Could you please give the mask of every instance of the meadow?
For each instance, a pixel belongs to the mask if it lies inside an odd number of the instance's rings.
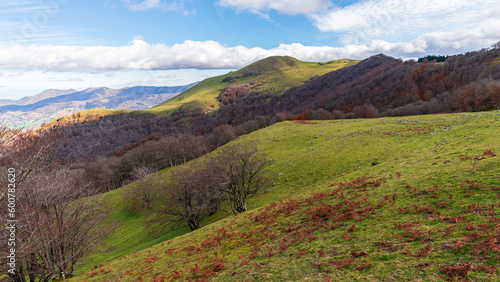
[[[187,228],[168,226],[152,235],[143,215],[128,210],[123,202],[127,186],[95,197],[95,201],[107,206],[113,212],[108,222],[117,228],[100,252],[83,260],[79,274],[70,281],[169,281],[173,280],[268,281],[310,280],[315,281],[400,281],[404,280],[435,281],[476,279],[482,281],[499,279],[500,231],[499,203],[500,191],[500,162],[497,154],[500,148],[500,111],[433,115],[391,118],[319,121],[285,121],[240,137],[233,142],[256,141],[260,149],[267,152],[273,163],[269,169],[275,176],[265,191],[250,200],[249,211],[233,216],[220,212],[207,219],[201,228],[192,232]],[[168,179],[169,170],[159,172]]]

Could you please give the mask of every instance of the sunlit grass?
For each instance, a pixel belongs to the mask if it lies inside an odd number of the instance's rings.
[[[118,222],[120,227],[107,242],[106,252],[92,257],[92,264],[83,265],[84,273],[73,279],[77,281],[129,281],[178,278],[184,280],[204,277],[221,281],[282,281],[307,279],[315,281],[335,280],[350,281],[358,279],[372,281],[395,280],[443,281],[446,277],[442,267],[460,263],[470,263],[476,267],[467,273],[469,278],[481,280],[494,279],[498,273],[489,273],[481,268],[499,264],[498,253],[490,250],[477,254],[489,232],[499,235],[491,216],[498,216],[499,206],[489,206],[498,203],[500,188],[500,157],[487,152],[500,152],[500,111],[360,120],[310,121],[287,121],[239,138],[234,143],[252,139],[275,160],[270,169],[276,176],[266,191],[250,200],[248,213],[227,217],[223,212],[206,221],[204,228],[188,233],[186,229],[169,233],[167,229],[156,239],[146,236],[142,215],[133,214],[124,208],[122,188],[102,196],[113,212],[110,222]],[[320,209],[337,205],[340,215],[332,215]],[[163,239],[169,240],[134,253]],[[99,263],[106,265],[93,270],[88,270]],[[480,238],[472,238],[475,231]]]

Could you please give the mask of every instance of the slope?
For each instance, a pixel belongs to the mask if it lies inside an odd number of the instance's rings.
[[[148,87],[144,86],[128,87],[120,89],[100,88],[90,88],[82,91],[70,90],[48,90],[32,97],[27,97],[11,104],[0,106],[1,111],[0,116],[7,125],[14,126],[33,126],[37,127],[41,124],[59,117],[71,114],[85,110],[101,108],[128,110],[143,110],[169,99],[193,86],[194,84],[171,87]]]
[[[496,59],[500,53],[500,49],[485,50],[450,57],[443,63],[417,63],[410,61],[404,62],[381,54],[370,57],[358,63],[318,77],[300,86],[291,88],[282,95],[266,95],[265,93],[249,95],[230,100],[218,110],[218,117],[232,121],[235,126],[258,116],[273,116],[279,113],[287,113],[291,116],[308,119],[312,115],[315,119],[351,118],[362,118],[384,116],[404,116],[434,113],[479,111],[500,109],[500,65]]]
[[[500,233],[497,202],[500,195],[499,158],[496,154],[500,149],[500,111],[486,113],[434,115],[364,120],[316,121],[292,121],[280,123],[240,138],[236,141],[255,140],[275,161],[271,169],[277,176],[267,192],[252,199],[249,212],[217,221],[198,230],[169,240],[129,256],[113,260],[76,277],[71,281],[112,281],[213,279],[221,281],[268,280],[333,280],[352,281],[358,279],[371,281],[392,280],[410,280],[441,281],[447,279],[472,279],[485,280],[497,275]],[[115,237],[134,230],[124,218]],[[113,246],[114,241],[107,241],[109,250],[126,247],[126,241]],[[114,200],[113,204],[122,202],[117,189]],[[165,239],[174,235],[163,234]],[[216,217],[205,223],[214,222]]]
[[[174,99],[169,100],[150,109],[151,112],[160,112],[174,109],[182,105],[192,105],[206,109],[211,110],[218,108],[219,104],[217,98],[222,90],[231,85],[241,85],[250,84],[252,90],[262,92],[274,94],[281,94],[293,86],[298,86],[306,82],[313,77],[337,70],[343,67],[355,64],[358,61],[348,60],[338,60],[325,63],[303,62],[291,57],[285,56],[275,56],[258,61],[237,71],[231,72],[225,75],[209,78],[204,80],[192,88],[182,93]]]

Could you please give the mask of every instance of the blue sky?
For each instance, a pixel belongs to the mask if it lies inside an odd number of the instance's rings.
[[[380,53],[406,59],[431,54],[454,54],[485,48],[500,40],[500,0],[407,0],[403,1],[389,0],[311,0],[307,1],[289,0],[266,1],[262,0],[169,0],[1,0],[0,5],[0,99],[15,99],[36,94],[46,89],[81,89],[104,86],[115,88],[139,85],[182,85],[240,68],[256,60],[275,55],[289,55],[305,61],[324,61],[343,58],[361,59]]]

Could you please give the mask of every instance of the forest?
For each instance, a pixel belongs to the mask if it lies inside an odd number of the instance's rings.
[[[15,188],[19,191],[17,213],[31,221],[18,229],[22,252],[17,255],[24,260],[13,279],[19,281],[32,276],[32,281],[69,277],[74,274],[76,262],[98,244],[113,229],[101,227],[107,213],[98,206],[85,201],[86,197],[110,191],[144,177],[152,172],[182,164],[206,154],[240,136],[285,120],[311,120],[369,118],[444,113],[484,111],[500,109],[500,47],[447,57],[443,63],[438,60],[402,61],[380,54],[364,60],[359,63],[312,79],[301,86],[291,88],[281,95],[254,91],[248,84],[223,88],[219,96],[220,108],[210,113],[199,108],[184,105],[167,114],[159,115],[140,113],[90,117],[84,122],[68,121],[64,124],[47,126],[32,132],[4,127],[0,132],[1,150],[0,166],[6,172],[11,166],[16,168]],[[213,186],[225,195],[214,193],[211,199],[199,191],[193,196],[208,200],[198,214],[179,214],[179,210],[162,210],[163,214],[182,219],[192,229],[196,229],[201,219],[214,211],[222,200],[229,201],[233,214],[246,210],[246,200],[237,199],[227,186],[212,180]],[[226,156],[234,156],[236,152],[225,151],[209,167],[218,169],[207,171],[206,167],[197,169],[201,174],[178,174],[169,198],[176,198],[175,194],[194,190],[188,184],[197,181],[205,181],[215,174],[220,177],[228,173],[221,164],[229,162]],[[255,165],[259,171],[267,165],[259,153],[253,152],[262,161]],[[7,193],[2,193],[0,200],[6,201]],[[36,233],[26,226],[38,226]],[[7,185],[8,177],[2,177],[3,184]],[[251,147],[240,151],[253,151]],[[232,179],[230,174],[223,179]]]
[[[57,137],[57,147],[47,157],[47,162],[64,165],[80,170],[85,179],[92,180],[95,192],[104,192],[117,188],[131,181],[134,168],[146,166],[155,171],[177,165],[198,157],[223,145],[237,137],[285,120],[372,118],[387,116],[403,116],[424,114],[480,111],[498,109],[500,104],[500,47],[448,57],[445,62],[428,61],[420,63],[411,60],[405,62],[380,54],[364,60],[359,63],[312,79],[301,86],[292,88],[281,95],[257,92],[247,85],[235,85],[222,89],[219,97],[220,109],[207,113],[201,108],[184,105],[166,115],[143,113],[92,116],[81,122],[66,121],[63,125],[48,126],[38,130],[35,138],[42,140],[36,142],[49,143]]]

